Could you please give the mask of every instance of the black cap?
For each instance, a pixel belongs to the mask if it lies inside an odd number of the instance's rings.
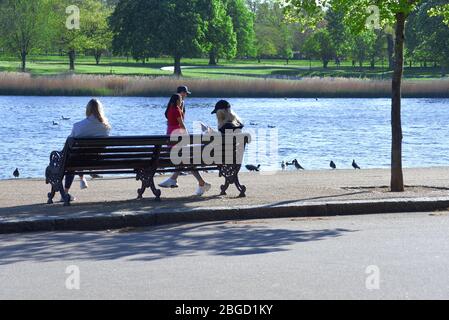
[[[178,94],[183,93],[187,93],[188,95],[192,94],[189,90],[187,86],[180,86],[179,88],[178,86],[177,92]]]
[[[210,114],[214,114],[217,113],[218,110],[223,110],[231,108],[231,106],[229,102],[225,100],[220,100],[216,105],[214,111]]]

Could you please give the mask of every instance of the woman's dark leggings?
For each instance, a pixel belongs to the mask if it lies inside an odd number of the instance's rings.
[[[65,176],[65,189],[70,189],[74,181],[75,177],[75,175],[74,175],[69,174]]]

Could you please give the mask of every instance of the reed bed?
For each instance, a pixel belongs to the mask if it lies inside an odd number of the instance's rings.
[[[169,77],[144,77],[83,75],[35,76],[23,73],[0,73],[0,95],[7,95],[76,96],[166,96],[172,93],[176,87],[182,84],[190,86],[196,97],[232,97],[313,98],[327,97],[338,98],[374,98],[389,97],[391,93],[391,80],[378,80],[335,78],[306,78],[299,80],[258,79],[236,79],[232,78],[216,79],[196,79]],[[430,98],[449,98],[449,78],[439,80],[424,80],[404,81],[403,90],[403,97]]]

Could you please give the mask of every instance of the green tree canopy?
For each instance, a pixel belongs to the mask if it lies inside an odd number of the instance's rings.
[[[16,55],[21,59],[22,65],[21,69],[24,73],[26,69],[27,56],[42,45],[48,26],[48,13],[50,9],[48,0],[4,0],[0,2],[0,41],[4,46],[6,50]]]
[[[181,58],[190,57],[205,51],[205,33],[208,27],[203,18],[208,16],[210,1],[202,0],[193,0],[189,1],[179,0],[121,0],[117,6],[111,19],[111,23],[114,33],[114,46],[116,51],[132,53],[135,58],[144,55],[165,55],[174,57],[174,71],[176,75],[181,75]]]
[[[52,3],[52,10],[49,14],[51,18],[51,24],[50,31],[57,47],[64,52],[68,54],[69,58],[70,70],[75,70],[75,63],[77,51],[78,52],[90,49],[94,50],[98,62],[101,55],[100,53],[109,47],[111,39],[111,34],[107,22],[109,16],[111,12],[109,8],[103,1],[93,0],[50,0]]]
[[[205,42],[205,50],[209,52],[210,61],[209,62],[210,65],[217,65],[216,58],[223,57],[230,60],[236,56],[237,48],[237,37],[234,31],[233,23],[231,17],[227,15],[225,4],[220,0],[215,0],[211,2],[209,17],[206,22]]]
[[[225,0],[226,5],[227,9],[227,13],[232,19],[234,30],[236,34],[237,40],[237,50],[236,55],[241,58],[252,57],[256,57],[256,47],[255,42],[256,36],[254,28],[254,22],[255,18],[253,14],[249,9],[245,3],[245,0]]]

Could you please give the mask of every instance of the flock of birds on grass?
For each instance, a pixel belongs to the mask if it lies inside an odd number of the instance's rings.
[[[288,162],[282,161],[281,166],[282,170],[286,170],[288,166],[293,166],[298,170],[305,170],[303,166],[299,163],[297,159],[294,160],[290,162]],[[259,172],[261,168],[261,165],[246,165],[246,169],[251,172]],[[352,165],[352,167],[356,170],[361,170],[361,168],[354,159]],[[336,170],[337,166],[334,161],[331,161],[329,166],[332,170]]]

